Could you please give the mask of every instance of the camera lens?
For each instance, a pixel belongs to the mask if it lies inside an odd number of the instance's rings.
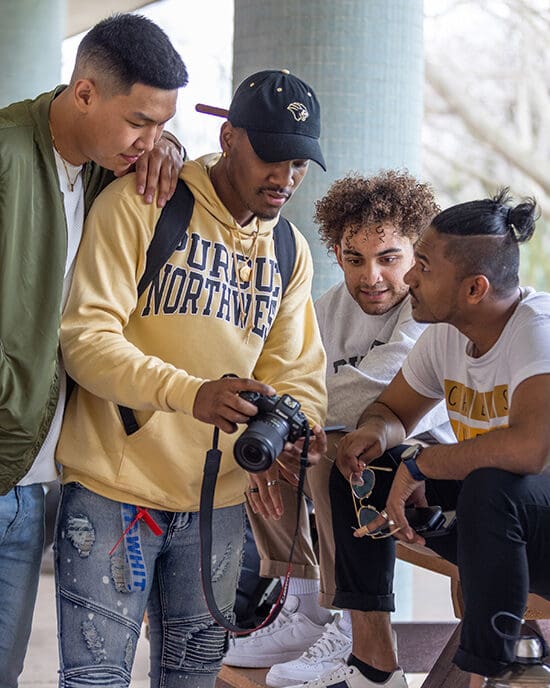
[[[234,446],[234,456],[237,463],[244,469],[250,472],[259,472],[267,470],[273,463],[277,457],[281,453],[288,435],[289,427],[287,422],[277,416],[267,413],[261,420],[252,421],[247,428],[237,440]]]
[[[260,472],[268,469],[273,464],[271,447],[267,445],[260,438],[247,436],[246,442],[240,442],[239,446],[235,445],[235,457],[237,462],[241,467],[250,472]]]

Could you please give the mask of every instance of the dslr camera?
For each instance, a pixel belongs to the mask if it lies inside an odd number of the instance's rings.
[[[300,409],[300,403],[289,394],[268,396],[255,392],[245,392],[239,392],[239,396],[257,407],[258,413],[247,422],[248,426],[234,444],[234,457],[237,463],[245,470],[251,472],[262,472],[269,468],[283,449],[285,442],[294,442],[301,437],[306,435],[309,426],[307,419]]]

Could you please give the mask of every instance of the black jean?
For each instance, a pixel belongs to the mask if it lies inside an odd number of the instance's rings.
[[[521,476],[497,469],[486,468],[473,471],[463,482],[426,480],[426,495],[429,504],[442,506],[444,510],[457,509],[457,529],[449,535],[428,539],[426,545],[450,561],[458,564],[464,599],[464,614],[460,646],[454,659],[458,667],[465,671],[493,677],[513,660],[514,641],[501,639],[492,628],[491,620],[496,613],[504,611],[523,617],[528,591],[535,592],[550,599],[550,471],[539,475]],[[336,546],[335,555],[336,595],[333,603],[341,608],[363,611],[394,611],[393,576],[395,561],[395,543],[393,538],[375,540],[367,536],[360,538],[352,537],[357,521],[349,484],[334,465],[330,482],[333,525]],[[375,470],[376,484],[368,502],[379,510],[384,508],[393,477],[391,473]],[[399,453],[397,447],[376,460],[375,465],[396,467]],[[511,634],[518,633],[518,624],[501,616],[497,622],[499,628]]]

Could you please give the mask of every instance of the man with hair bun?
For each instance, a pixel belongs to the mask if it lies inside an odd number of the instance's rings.
[[[547,418],[550,401],[550,295],[519,285],[519,244],[529,240],[535,228],[535,203],[531,198],[513,206],[505,189],[495,197],[452,206],[436,216],[415,247],[415,263],[404,278],[410,289],[413,316],[418,323],[433,323],[419,339],[390,385],[361,414],[357,428],[340,442],[331,481],[335,539],[337,543],[337,580],[351,582],[350,588],[339,587],[336,600],[344,595],[364,615],[377,616],[388,591],[383,582],[394,563],[391,538],[373,540],[373,536],[390,534],[403,542],[424,544],[458,565],[464,598],[464,614],[460,645],[454,659],[459,668],[470,673],[470,688],[480,688],[484,676],[498,676],[514,659],[514,647],[529,590],[550,599],[550,425]],[[426,539],[413,530],[405,516],[404,506],[421,495],[430,503],[456,510],[456,527],[440,537]],[[403,441],[420,419],[444,399],[457,443],[402,448]],[[373,685],[365,677],[376,666],[376,649],[364,639],[355,651],[361,661],[335,672],[314,685],[318,688],[333,686],[359,688]],[[353,533],[351,527],[358,522],[349,484],[361,486],[370,465],[395,468],[393,480],[377,480],[371,498],[379,515]],[[369,555],[356,546],[359,542],[388,543],[386,557]],[[380,674],[382,685],[394,685]],[[396,448],[402,459],[395,462]]]
[[[115,177],[135,169],[133,184],[150,205],[158,188],[156,203],[160,208],[174,192],[183,157],[180,145],[164,136],[163,127],[174,114],[178,89],[187,84],[187,68],[163,31],[151,21],[139,15],[121,14],[105,19],[90,30],[80,43],[70,84],[0,109],[0,416],[0,644],[1,687],[15,688],[22,669],[31,627],[44,543],[44,484],[56,480],[54,457],[66,395],[65,375],[59,353],[60,318],[72,278],[75,257],[81,237],[84,219],[95,196]]]
[[[336,181],[316,204],[315,218],[322,241],[335,255],[345,278],[317,300],[316,311],[327,356],[326,374],[328,397],[327,425],[355,427],[365,404],[375,399],[392,379],[424,327],[413,320],[408,289],[403,277],[413,264],[413,246],[438,210],[431,188],[405,172],[386,171],[370,177],[354,174]],[[346,599],[335,600],[334,561],[335,556],[328,483],[341,431],[329,434],[329,452],[318,465],[308,471],[306,488],[313,501],[319,542],[319,567],[313,549],[306,511],[293,561],[296,575],[290,580],[289,597],[283,612],[273,625],[231,644],[224,662],[241,666],[272,666],[265,679],[269,686],[280,687],[317,679],[339,666],[350,655],[352,634],[350,614],[332,618],[328,610],[333,605],[347,609]],[[249,513],[261,558],[261,574],[270,577],[284,575],[290,540],[295,524],[296,494],[292,484],[280,482],[284,513],[279,521],[260,517],[274,515],[249,498]],[[419,442],[451,441],[451,433],[444,407],[440,405],[413,431]],[[389,622],[380,640],[385,641],[383,659],[388,670],[395,671],[391,686],[406,686],[405,679],[397,664]],[[362,619],[353,619],[353,636],[363,637]]]

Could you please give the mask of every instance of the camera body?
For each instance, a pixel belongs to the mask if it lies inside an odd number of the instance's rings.
[[[268,396],[255,392],[245,392],[239,392],[239,396],[257,407],[258,413],[248,421],[248,426],[234,444],[234,458],[241,467],[250,472],[259,472],[267,470],[282,451],[287,441],[292,443],[306,434],[309,426],[307,419],[302,412],[300,403],[289,394]]]

